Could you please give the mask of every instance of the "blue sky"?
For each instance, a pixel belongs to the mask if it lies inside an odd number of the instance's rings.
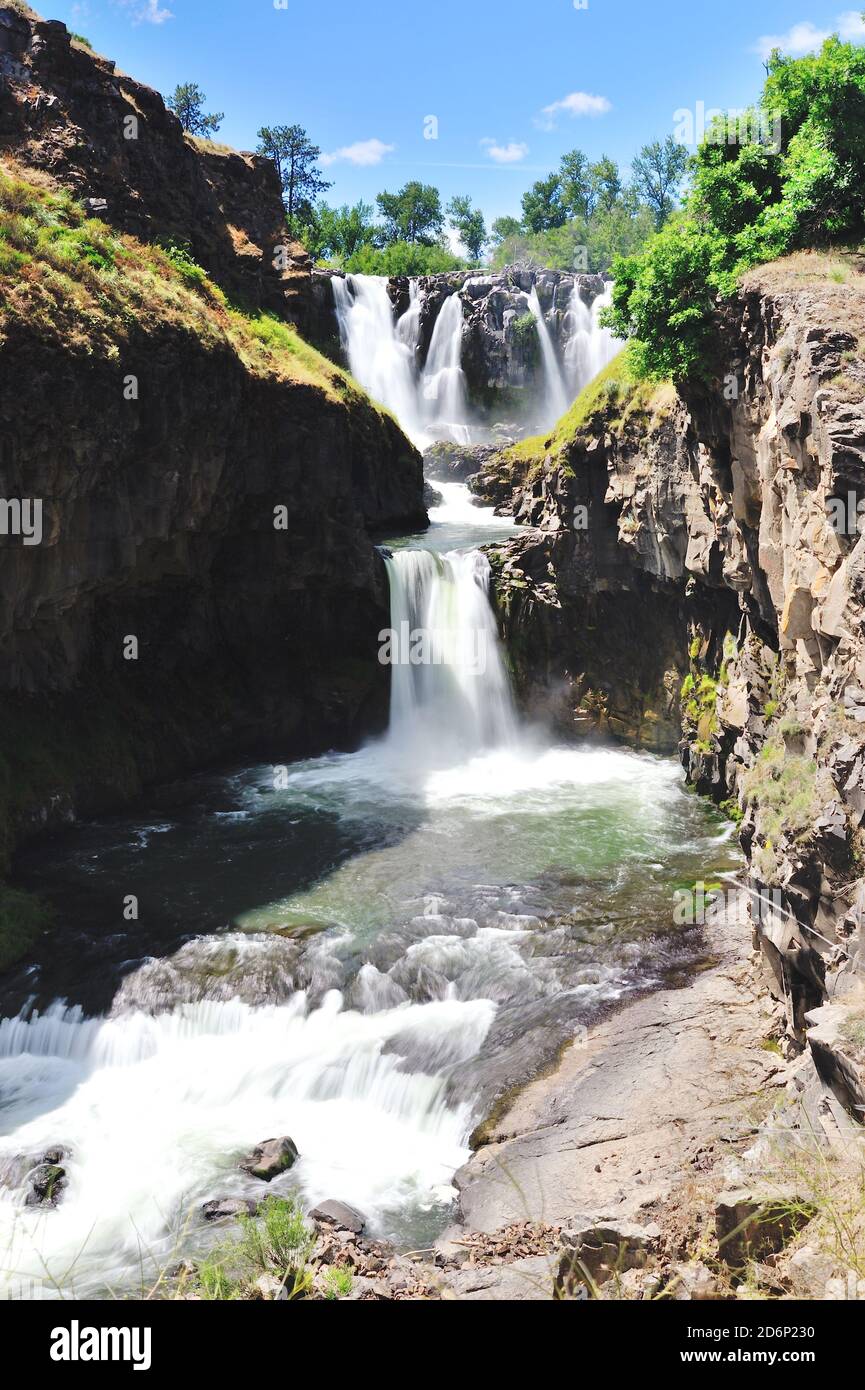
[[[534,179],[554,168],[563,152],[579,145],[593,158],[607,152],[625,166],[642,143],[672,132],[677,109],[743,106],[757,94],[763,77],[760,50],[771,35],[796,54],[815,46],[823,33],[839,29],[865,43],[865,25],[854,8],[824,0],[591,0],[581,9],[578,0],[365,0],[112,0],[36,0],[44,16],[63,20],[131,74],[167,93],[181,80],[196,80],[208,96],[208,109],[227,113],[218,139],[251,150],[261,124],[301,123],[328,158],[329,202],[374,201],[375,194],[415,178],[438,185],[444,198],[468,192],[490,218],[519,211],[520,196]],[[429,116],[437,119],[437,139],[425,139]]]

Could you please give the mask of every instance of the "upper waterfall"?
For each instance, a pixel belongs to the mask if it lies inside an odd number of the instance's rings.
[[[465,380],[461,367],[462,301],[457,293],[450,294],[436,320],[425,367],[418,368],[421,310],[417,281],[410,281],[408,309],[396,317],[385,279],[361,275],[334,277],[332,283],[341,343],[353,375],[375,399],[391,409],[410,438],[422,450],[440,438],[463,444],[471,442],[470,417]]]
[[[622,346],[599,323],[600,310],[610,301],[611,286],[599,276],[512,268],[497,274],[474,273],[391,280],[357,274],[329,276],[342,350],[352,373],[373,397],[392,410],[411,439],[423,450],[439,439],[463,445],[511,439],[552,427],[579,392]],[[535,320],[541,357],[527,351],[523,329],[528,314]]]

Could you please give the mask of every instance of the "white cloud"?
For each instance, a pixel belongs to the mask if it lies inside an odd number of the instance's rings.
[[[582,116],[597,117],[612,110],[612,103],[605,97],[582,92],[573,92],[558,101],[544,107],[536,122],[542,129],[549,130],[555,129],[557,117],[562,114],[578,117]]]
[[[521,162],[527,155],[529,151],[529,146],[522,142],[510,142],[505,145],[499,144],[495,139],[485,138],[480,141],[481,147],[485,149],[491,159],[500,164],[509,164]]]
[[[161,4],[159,0],[115,0],[121,7],[132,11],[132,19],[135,24],[144,22],[156,25],[160,25],[174,17],[173,12]]]
[[[352,163],[357,166],[371,166],[379,164],[386,154],[393,152],[395,146],[383,142],[375,138],[358,142],[321,156],[320,163],[326,167],[340,161]]]
[[[865,20],[859,11],[849,10],[839,15],[831,28],[819,28],[810,21],[803,21],[793,25],[786,33],[762,36],[753,48],[765,61],[774,49],[780,49],[786,56],[797,57],[817,51],[833,33],[838,33],[843,40],[850,42],[865,42]]]

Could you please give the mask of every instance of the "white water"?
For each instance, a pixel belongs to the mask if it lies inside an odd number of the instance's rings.
[[[624,345],[610,330],[601,326],[599,321],[602,310],[611,304],[613,287],[611,281],[604,292],[593,301],[591,308],[586,306],[575,283],[566,319],[565,327],[568,335],[564,356],[564,368],[571,399],[575,398],[619,352]]]
[[[341,341],[351,372],[372,397],[394,412],[409,437],[416,442],[424,439],[423,409],[418,387],[415,353],[419,320],[419,304],[415,293],[408,309],[398,323],[394,322],[393,310],[384,279],[358,275],[331,278]]]
[[[529,298],[529,306],[536,321],[541,350],[543,373],[543,393],[541,401],[539,418],[543,429],[550,428],[558,421],[568,408],[569,401],[555,347],[543,314],[536,289],[533,284]]]
[[[249,1180],[233,1168],[238,1155],[262,1138],[289,1132],[298,1137],[303,1156],[292,1172],[310,1203],[338,1194],[366,1212],[381,1212],[419,1199],[427,1204],[450,1195],[451,1174],[464,1158],[468,1109],[444,1104],[444,1081],[435,1070],[474,1054],[489,1027],[495,1006],[482,1001],[410,1005],[371,1015],[341,1010],[341,995],[330,993],[311,1013],[301,992],[285,1006],[251,1008],[243,1003],[199,1003],[154,1017],[138,1012],[115,1019],[83,1021],[78,1012],[57,1006],[40,1019],[0,1023],[0,1086],[6,1128],[13,1121],[12,1145],[4,1143],[7,1154],[36,1154],[61,1140],[74,1156],[65,1163],[70,1183],[56,1211],[23,1207],[21,1189],[0,1188],[0,1286],[14,1294],[23,1281],[43,1278],[76,1293],[127,1287],[131,1277],[145,1291],[177,1253],[188,1230],[197,1228],[196,1207],[206,1196],[250,1192]],[[401,1071],[399,1051],[383,1052],[413,1034],[432,1063],[429,1073]]]
[[[45,1280],[45,1294],[146,1290],[190,1240],[201,1240],[200,1203],[222,1195],[262,1195],[262,1187],[238,1172],[237,1157],[263,1138],[289,1133],[300,1148],[300,1162],[272,1190],[299,1190],[308,1204],[333,1196],[357,1205],[384,1232],[448,1202],[477,1114],[447,1089],[449,1073],[478,1057],[501,1009],[547,999],[613,1000],[647,980],[629,954],[575,953],[571,933],[536,918],[528,885],[565,864],[614,882],[630,857],[643,875],[678,849],[688,805],[676,766],[622,752],[555,748],[518,725],[488,594],[489,568],[483,554],[405,550],[389,559],[393,624],[434,631],[437,663],[394,667],[389,733],[357,753],[317,758],[292,767],[287,788],[275,793],[270,771],[250,773],[245,817],[282,811],[290,822],[309,814],[377,827],[371,845],[284,902],[252,909],[235,933],[188,942],[173,959],[153,961],[126,977],[110,1018],[88,1019],[58,1003],[43,1016],[0,1022],[0,1291],[20,1292],[30,1280]],[[423,377],[415,369],[419,306],[417,293],[395,327],[383,283],[354,276],[352,286],[334,280],[344,341],[357,377],[420,433],[461,411],[456,308],[448,310]],[[302,981],[286,1001],[254,1003],[207,994],[221,956],[254,966],[280,955],[280,989],[294,976]],[[67,1148],[68,1187],[57,1210],[27,1208],[17,1158],[58,1146]],[[473,528],[477,540],[505,522],[471,505],[461,484],[439,484],[445,503],[433,513],[439,525]],[[273,931],[312,923],[328,929],[303,947]]]
[[[438,314],[423,371],[416,366],[420,324],[420,302],[416,281],[411,282],[409,308],[395,321],[385,278],[360,275],[332,278],[333,290],[341,343],[353,375],[374,398],[393,411],[406,433],[421,450],[440,439],[465,444],[471,442],[471,418],[461,364],[463,304],[457,292],[449,296]]]
[[[426,749],[432,746],[456,760],[476,755],[491,747],[513,746],[517,740],[517,723],[494,616],[488,598],[490,570],[486,556],[479,550],[442,556],[426,550],[404,550],[387,561],[391,593],[391,620],[393,628],[429,633],[432,659],[426,664],[398,664],[392,669],[390,739],[397,747],[398,754],[410,766],[424,765]]]

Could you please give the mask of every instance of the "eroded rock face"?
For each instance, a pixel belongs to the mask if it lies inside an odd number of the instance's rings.
[[[43,499],[43,543],[25,548],[16,537],[4,538],[0,579],[0,707],[21,796],[6,841],[0,824],[0,856],[21,835],[126,800],[146,784],[215,758],[271,745],[280,762],[293,751],[354,739],[386,720],[388,673],[375,661],[377,633],[388,623],[389,600],[385,567],[369,536],[380,528],[404,529],[424,521],[421,459],[393,422],[359,398],[344,402],[314,386],[254,374],[230,351],[216,351],[166,323],[132,327],[121,361],[81,351],[20,322],[9,327],[0,352],[0,496]],[[128,367],[139,379],[139,401],[124,400],[122,378]],[[129,636],[138,638],[138,660],[123,658]],[[48,778],[42,785],[31,755],[41,745],[40,765]]]
[[[189,245],[194,257],[228,293],[252,307],[264,307],[302,322],[308,309],[309,263],[301,248],[288,243],[279,183],[274,165],[264,158],[189,138],[159,93],[116,69],[115,64],[72,41],[64,23],[27,17],[18,8],[0,6],[0,151],[47,173],[91,205],[91,214],[144,240],[167,238]]]

